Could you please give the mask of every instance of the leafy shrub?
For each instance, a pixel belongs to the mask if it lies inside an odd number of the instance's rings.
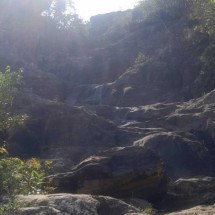
[[[15,199],[10,199],[10,200],[7,204],[3,204],[1,205],[0,203],[0,215],[12,215],[16,214],[17,215],[19,214],[18,211],[21,206],[21,203]]]
[[[7,153],[5,149],[2,146],[0,149],[0,196],[6,198],[6,202],[2,204],[0,202],[0,215],[13,214],[17,212],[19,207],[20,207],[20,203],[16,199],[16,195],[21,194],[26,195],[30,194],[34,194],[49,193],[55,189],[50,185],[51,181],[45,177],[50,174],[51,168],[51,162],[49,161],[40,162],[38,159],[33,158],[27,161],[23,161],[18,158],[13,158],[5,156]]]
[[[52,187],[48,185],[49,181],[45,179],[50,170],[50,162],[46,160],[43,164],[38,160],[33,158],[27,161],[23,161],[18,158],[13,158],[7,157],[9,158],[4,158],[0,159],[0,193],[10,197],[15,195],[22,194],[26,195],[30,194],[34,194],[47,193],[52,191]]]
[[[0,136],[0,146],[4,146],[6,144],[7,138],[7,133],[8,131],[13,125],[18,124],[22,124],[28,116],[24,115],[14,115],[11,113],[11,109],[15,93],[21,81],[21,72],[12,71],[10,67],[8,65],[5,70],[4,72],[0,71]]]

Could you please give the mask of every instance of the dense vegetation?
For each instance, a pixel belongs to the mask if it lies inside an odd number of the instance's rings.
[[[180,53],[184,56],[178,56],[178,62],[189,58],[193,62],[189,62],[195,71],[191,72],[192,80],[192,96],[200,96],[203,92],[207,92],[215,87],[213,70],[214,66],[214,41],[215,37],[214,28],[214,16],[215,4],[213,0],[199,1],[201,0],[184,0],[180,1],[176,0],[163,0],[141,1],[139,3],[133,11],[129,11],[120,16],[114,15],[112,17],[108,16],[99,22],[94,18],[88,23],[83,22],[76,13],[71,1],[66,0],[56,1],[49,0],[32,3],[31,1],[15,0],[17,1],[1,1],[1,13],[0,18],[1,22],[0,39],[1,48],[0,51],[0,66],[3,70],[8,64],[17,69],[22,68],[27,71],[32,70],[40,70],[47,73],[55,74],[60,80],[72,83],[82,82],[87,83],[89,79],[85,80],[87,73],[77,66],[78,59],[83,56],[90,57],[95,50],[110,43],[114,43],[119,42],[123,35],[128,35],[134,32],[134,29],[144,29],[149,24],[158,23],[160,27],[171,35],[172,50],[169,59],[170,77],[176,75],[182,82],[175,85],[182,87],[187,84],[185,75],[182,71],[176,70],[172,64],[174,60],[171,56],[176,53]],[[97,57],[92,60],[96,64],[88,71],[92,73],[92,78],[94,83],[103,82],[101,75],[97,70],[101,69],[98,62],[102,60]],[[140,51],[146,56],[150,54],[156,59],[155,53],[145,53],[147,51],[140,47],[140,50],[131,53],[129,58],[124,60],[125,66],[130,66]],[[109,66],[111,70],[116,70],[118,64],[123,65],[123,58],[121,61],[116,53],[115,61],[111,61]],[[115,78],[122,74],[122,69],[111,76]],[[69,14],[65,12],[68,7],[71,9]],[[178,28],[173,27],[177,23]],[[185,56],[191,54],[196,56]]]
[[[199,71],[192,71],[193,78],[193,82],[194,94],[200,95],[203,92],[207,92],[215,88],[214,58],[215,32],[214,24],[215,24],[214,16],[215,6],[215,2],[212,0],[207,0],[203,1],[199,0],[154,0],[150,1],[142,1],[136,9],[135,18],[137,22],[143,22],[147,20],[158,20],[164,28],[172,34],[173,40],[181,45],[184,50],[188,45],[188,49],[195,48],[195,54],[198,55],[196,59],[198,65],[197,70]],[[180,27],[180,35],[176,35],[175,32],[171,32],[171,22],[178,22],[178,29]],[[181,27],[179,24],[180,22],[184,24]],[[193,56],[187,56],[191,58]]]

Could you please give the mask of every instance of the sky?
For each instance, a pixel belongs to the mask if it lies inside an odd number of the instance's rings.
[[[102,14],[114,11],[124,10],[133,8],[137,0],[74,0],[76,10],[80,17],[85,20],[89,20],[91,16],[99,14]]]

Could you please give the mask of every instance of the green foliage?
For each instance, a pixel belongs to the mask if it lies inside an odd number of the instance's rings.
[[[138,10],[141,11],[143,19],[147,18],[151,18],[155,19],[157,18],[163,20],[169,20],[171,21],[175,19],[185,18],[189,20],[194,20],[198,21],[196,26],[197,27],[203,31],[204,31],[210,34],[214,34],[215,32],[215,19],[214,15],[215,9],[215,1],[213,0],[203,0],[205,1],[199,0],[146,0],[144,1],[140,1],[137,7]]]
[[[209,35],[214,36],[215,36],[215,19],[214,15],[215,9],[215,1],[213,0],[203,0],[205,1],[197,0],[193,0],[194,3],[193,4],[191,16],[192,19],[198,20],[198,24],[195,27],[199,30],[203,32],[207,32]]]
[[[65,59],[75,55],[82,50],[83,42],[87,33],[86,26],[76,13],[70,0],[39,0],[35,1],[29,0],[0,0],[0,21],[1,25],[0,36],[0,63],[5,67],[8,63],[13,66],[18,64],[19,67],[24,67],[32,63],[39,69],[55,72],[59,72],[59,66],[65,63]]]
[[[209,92],[215,88],[215,74],[214,70],[215,66],[215,60],[214,56],[215,52],[215,1],[213,0],[145,0],[139,2],[139,4],[136,8],[136,20],[134,16],[134,22],[145,24],[146,23],[150,23],[153,27],[153,22],[155,22],[164,28],[168,32],[171,37],[170,44],[171,49],[170,54],[175,49],[175,53],[169,56],[165,59],[165,63],[167,62],[170,71],[169,74],[175,80],[182,80],[176,85],[180,87],[185,83],[187,83],[186,77],[189,77],[183,73],[187,70],[180,70],[182,65],[177,66],[177,63],[182,62],[191,61],[186,65],[187,69],[194,67],[195,69],[189,74],[190,82],[190,91],[193,90],[192,94],[196,96],[201,96],[203,92]],[[191,56],[184,57],[188,52],[192,52]],[[172,61],[170,60],[175,58],[172,56],[177,56],[176,60]]]
[[[0,204],[0,215],[11,215],[15,214],[17,215],[19,214],[18,211],[21,206],[21,203],[15,199],[13,199],[15,198],[11,199],[5,204]]]
[[[1,136],[0,141],[0,146],[6,145],[5,144],[7,140],[7,132],[13,125],[18,124],[22,124],[26,118],[28,116],[24,115],[14,115],[11,113],[11,109],[13,101],[14,96],[16,92],[17,88],[20,83],[21,79],[21,73],[19,72],[11,71],[10,67],[8,65],[4,72],[0,72],[0,132]]]
[[[51,163],[47,161],[43,163],[36,159],[31,159],[26,161],[22,161],[22,160],[18,158],[13,158],[8,157],[0,159],[0,193],[10,197],[20,194],[28,195],[29,194],[34,194],[47,193],[51,191],[53,187],[49,186],[49,181],[45,178],[50,172],[51,167],[50,165]]]
[[[73,1],[69,0],[54,0],[51,5],[49,9],[47,10],[45,14],[52,18],[58,27],[59,28],[73,28],[77,25],[81,24],[81,18],[80,20],[77,14],[76,14],[74,6]]]
[[[190,7],[190,5],[192,1],[188,0],[147,0],[145,1],[140,1],[137,7],[142,11],[142,14],[143,18],[150,18],[169,19],[174,19],[184,17],[186,13],[187,15],[187,11]]]
[[[15,91],[19,83],[20,83],[21,77],[19,72],[15,72],[11,71],[10,67],[8,65],[3,73],[0,70],[0,109],[3,110],[7,109],[9,105],[10,106],[11,106],[13,98],[14,91]]]
[[[51,161],[40,162],[39,160],[33,158],[26,161],[22,161],[21,159],[17,158],[4,157],[0,159],[0,196],[7,197],[7,201],[3,204],[0,204],[0,215],[12,214],[18,211],[20,207],[20,203],[16,199],[16,195],[20,194],[24,195],[33,194],[39,194],[43,193],[44,194],[52,192],[55,189],[51,185],[51,181],[45,177],[50,174],[51,168]]]

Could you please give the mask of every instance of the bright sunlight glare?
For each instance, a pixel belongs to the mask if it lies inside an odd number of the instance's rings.
[[[93,15],[108,13],[114,11],[121,11],[133,8],[137,1],[138,0],[74,0],[76,10],[80,17],[85,20],[89,20],[91,16],[95,16]]]

